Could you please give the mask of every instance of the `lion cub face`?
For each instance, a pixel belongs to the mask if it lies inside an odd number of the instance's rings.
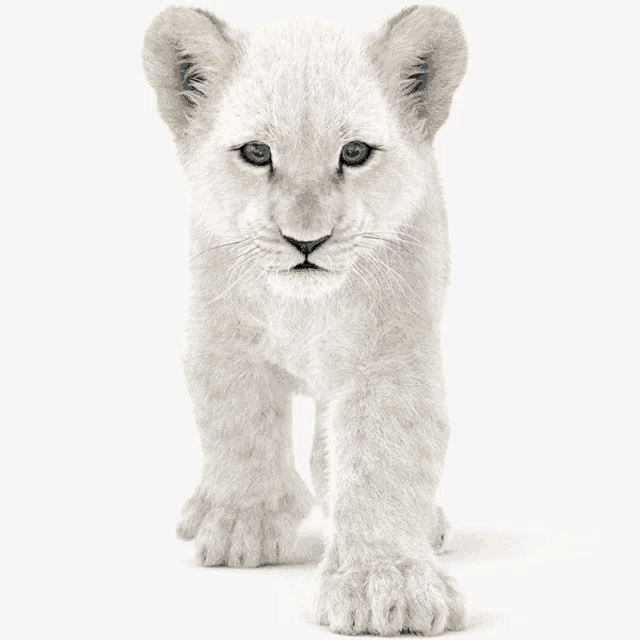
[[[214,247],[223,247],[231,262],[221,268],[236,269],[233,259],[243,258],[246,277],[286,297],[311,297],[334,290],[350,278],[370,287],[380,273],[381,247],[389,249],[403,237],[402,249],[409,252],[416,224],[426,230],[419,242],[438,235],[438,220],[444,216],[430,141],[447,117],[454,92],[466,68],[466,44],[456,19],[450,13],[431,7],[405,9],[375,34],[360,35],[318,20],[297,20],[244,32],[236,31],[205,10],[171,7],[158,16],[148,30],[143,53],[145,72],[157,95],[159,111],[173,133],[190,184],[193,250],[205,261],[212,257]]]
[[[364,277],[376,268],[371,256],[382,238],[389,239],[429,190],[432,173],[431,147],[417,149],[406,141],[376,78],[375,71],[359,38],[332,25],[299,21],[254,32],[242,42],[243,54],[211,120],[211,126],[185,164],[193,196],[193,214],[203,231],[218,242],[248,241],[238,246],[248,250],[256,271],[274,292],[293,297],[316,297],[340,286],[351,272]]]

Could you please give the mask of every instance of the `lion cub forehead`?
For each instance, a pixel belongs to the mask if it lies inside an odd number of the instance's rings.
[[[258,27],[242,35],[242,59],[237,75],[227,95],[222,116],[225,121],[224,129],[240,143],[245,137],[256,137],[268,143],[290,144],[304,131],[307,138],[327,141],[331,139],[347,141],[358,137],[374,144],[384,144],[389,129],[387,109],[361,34],[350,32],[341,26],[316,19],[298,18],[290,21]]]
[[[244,32],[245,55],[256,65],[260,65],[262,69],[270,68],[272,64],[285,64],[283,70],[287,68],[293,71],[331,70],[336,68],[336,74],[348,68],[347,61],[353,67],[362,61],[362,51],[363,35],[346,30],[342,25],[332,23],[315,18],[296,18],[286,21],[277,22],[259,26]]]

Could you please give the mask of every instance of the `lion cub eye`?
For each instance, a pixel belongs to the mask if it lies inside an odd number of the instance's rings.
[[[252,142],[244,145],[240,148],[241,154],[244,160],[254,165],[260,166],[268,164],[271,160],[271,152],[270,148],[267,144],[256,142]]]
[[[372,147],[361,141],[353,141],[346,144],[342,147],[340,158],[341,164],[352,166],[362,165],[367,161],[371,153]]]

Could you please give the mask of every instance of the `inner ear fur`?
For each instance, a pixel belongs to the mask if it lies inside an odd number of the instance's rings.
[[[238,47],[232,38],[226,24],[211,13],[198,9],[179,7],[169,7],[154,19],[146,32],[142,56],[146,77],[156,93],[159,113],[176,136],[185,135],[199,123],[204,126],[207,122],[202,116],[207,107],[215,105],[215,100],[228,80],[238,59]]]
[[[467,63],[467,45],[459,22],[456,16],[441,7],[414,5],[403,10],[387,21],[379,33],[372,37],[368,49],[385,91],[412,127],[425,139],[431,139],[448,117],[453,95],[463,78]]]

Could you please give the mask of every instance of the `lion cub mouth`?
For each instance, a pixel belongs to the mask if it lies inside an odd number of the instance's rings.
[[[290,269],[290,271],[297,270],[311,269],[320,270],[325,270],[320,267],[312,263],[305,260],[304,262],[297,265],[296,265]]]

